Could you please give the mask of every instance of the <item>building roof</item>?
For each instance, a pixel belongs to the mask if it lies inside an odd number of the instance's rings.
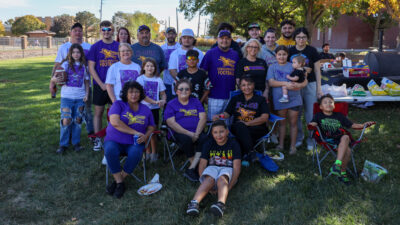
[[[33,31],[30,31],[25,33],[29,35],[30,34],[46,34],[52,36],[56,34],[57,33],[45,30],[37,30]]]

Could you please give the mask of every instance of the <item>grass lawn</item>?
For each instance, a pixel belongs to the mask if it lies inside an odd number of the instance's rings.
[[[268,173],[257,164],[243,169],[237,185],[229,194],[226,213],[222,219],[213,218],[206,211],[215,200],[215,196],[207,196],[201,206],[202,213],[196,219],[185,215],[186,206],[195,192],[198,185],[188,181],[179,173],[174,173],[169,165],[162,162],[148,166],[148,177],[152,177],[156,172],[160,174],[160,180],[164,187],[159,193],[148,197],[139,196],[135,191],[142,185],[133,179],[127,179],[127,191],[122,199],[118,200],[105,194],[105,167],[101,165],[102,153],[92,151],[84,128],[82,134],[82,141],[85,151],[77,153],[70,150],[63,156],[55,154],[59,139],[59,92],[56,99],[51,99],[48,90],[49,76],[55,57],[39,57],[34,58],[0,61],[0,200],[0,224],[194,224],[400,224],[400,149],[395,146],[400,143],[400,104],[391,103],[379,104],[369,109],[350,108],[349,118],[358,122],[374,120],[378,123],[366,132],[368,140],[357,149],[355,156],[360,171],[366,159],[377,163],[388,169],[389,174],[377,184],[371,184],[357,179],[352,186],[346,187],[333,178],[324,179],[316,175],[317,170],[312,163],[311,153],[302,148],[296,156],[286,156],[285,161],[279,163],[280,169],[277,174]],[[326,174],[333,159],[323,169]],[[140,175],[141,168],[135,173]]]

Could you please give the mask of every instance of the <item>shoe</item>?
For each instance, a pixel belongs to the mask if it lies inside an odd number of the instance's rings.
[[[106,156],[103,156],[102,163],[103,165],[107,165],[107,161],[105,157]]]
[[[186,169],[185,173],[183,175],[191,181],[195,182],[199,181],[199,175],[197,174],[195,169]]]
[[[301,141],[297,141],[295,145],[296,148],[300,147],[303,143],[302,139]]]
[[[290,155],[294,155],[298,152],[297,151],[296,147],[292,147],[294,148],[290,148],[289,156]]]
[[[93,143],[94,143],[93,151],[100,151],[102,149],[102,145],[101,138],[97,137],[96,137]]]
[[[63,154],[67,149],[67,147],[65,146],[59,146],[59,147],[56,152],[58,154]]]
[[[157,162],[158,158],[158,154],[156,153],[153,154],[153,152],[150,156],[150,163],[153,163]]]
[[[351,184],[350,180],[348,179],[350,178],[348,178],[346,173],[342,173],[338,178],[338,180],[347,186]]]
[[[106,191],[109,195],[113,195],[116,189],[117,185],[116,181],[114,181],[106,187]]]
[[[314,141],[311,139],[307,139],[307,150],[312,151],[314,148]]]
[[[125,191],[125,186],[123,182],[121,183],[117,183],[116,186],[113,196],[117,198],[121,198],[123,195]]]
[[[271,134],[271,139],[272,143],[277,144],[279,143],[278,138],[279,137],[275,134]]]
[[[199,204],[196,200],[192,200],[188,205],[188,207],[186,211],[187,214],[191,216],[197,216],[199,213]]]
[[[285,103],[289,102],[289,99],[286,97],[282,96],[278,101],[281,103]]]
[[[75,152],[79,152],[83,150],[83,148],[79,143],[73,146]]]
[[[216,202],[218,203],[213,204],[210,209],[210,212],[216,216],[221,217],[222,217],[225,209],[225,204],[221,202]]]
[[[88,137],[90,142],[94,145],[95,139],[97,138],[93,137]],[[91,134],[87,134],[89,135],[93,134],[92,132]]]
[[[145,160],[148,161],[151,159],[151,154],[146,152],[145,156]]]
[[[249,161],[253,163],[256,161],[258,161],[258,159],[257,155],[255,151],[253,151],[249,153]]]
[[[340,165],[336,164],[334,164],[330,169],[330,173],[337,176],[340,176],[341,170],[341,169]]]

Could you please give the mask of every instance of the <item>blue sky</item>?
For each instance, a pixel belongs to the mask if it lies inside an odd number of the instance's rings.
[[[0,0],[0,20],[5,21],[11,18],[31,14],[44,17],[60,15],[64,13],[74,15],[80,11],[90,11],[99,18],[100,0],[67,0],[63,1],[53,0]],[[168,18],[170,15],[171,26],[176,27],[176,16],[175,9],[179,4],[179,0],[147,0],[103,0],[103,19],[111,19],[115,12],[119,11],[128,12],[140,11],[150,13],[159,20],[167,20],[168,24]],[[179,29],[188,28],[192,28],[196,34],[197,32],[198,15],[191,21],[185,20],[183,14],[184,13],[179,13]],[[204,21],[209,17],[201,16],[200,34],[203,34],[204,30]]]

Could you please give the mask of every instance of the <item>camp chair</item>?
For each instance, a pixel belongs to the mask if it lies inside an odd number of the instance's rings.
[[[330,154],[336,159],[337,146],[333,146],[326,141],[322,135],[320,128],[317,125],[316,127],[308,125],[308,130],[311,131],[312,138],[314,139],[313,156],[313,163],[315,156],[320,176],[322,176],[321,164]],[[356,146],[363,141],[363,136],[365,131],[368,126],[365,126],[361,129],[362,131],[360,136],[356,141],[353,137],[350,132],[344,129],[341,129],[342,132],[350,137],[351,161],[353,165],[353,171],[348,167],[347,169],[354,177],[358,177],[357,169],[356,167],[353,153]],[[335,107],[334,112],[338,112],[341,113],[347,117],[348,113],[348,103],[340,102],[335,103]],[[321,110],[318,103],[314,103],[313,110],[314,115],[319,112],[321,112]],[[321,155],[324,148],[327,152],[323,156]],[[318,151],[318,146],[322,147]],[[330,176],[330,173],[327,175]]]

